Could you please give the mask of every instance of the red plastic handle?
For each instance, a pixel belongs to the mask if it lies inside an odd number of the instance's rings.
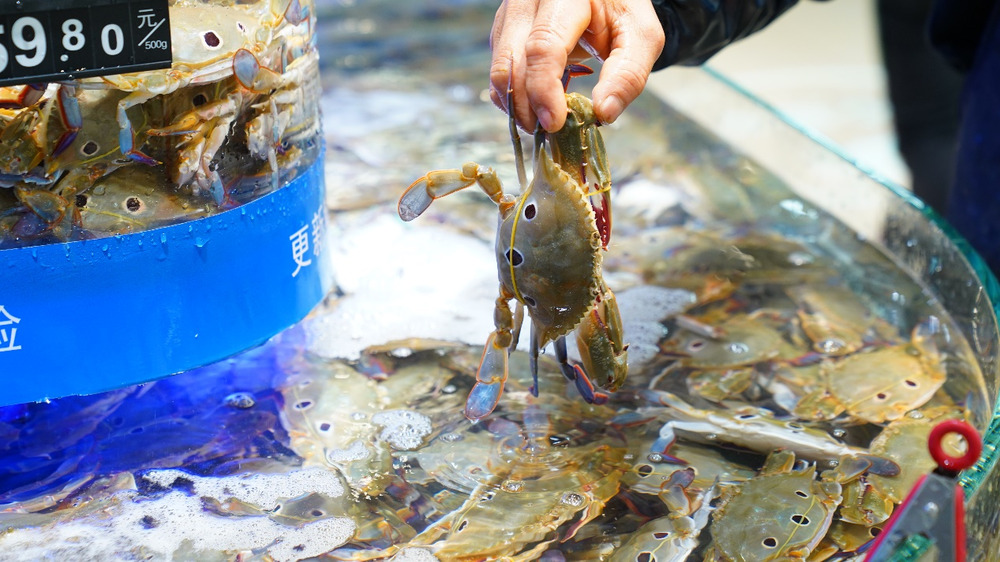
[[[940,468],[952,472],[958,472],[972,466],[979,458],[982,452],[982,442],[978,433],[970,424],[960,420],[947,420],[938,424],[931,430],[928,440],[928,446],[931,455]],[[951,433],[958,433],[964,438],[967,444],[967,450],[965,454],[959,457],[950,456],[943,449],[942,444],[944,436]]]

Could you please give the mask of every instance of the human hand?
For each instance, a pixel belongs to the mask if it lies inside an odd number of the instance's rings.
[[[596,116],[603,123],[612,123],[643,90],[652,67],[664,45],[664,32],[649,0],[504,0],[496,14],[491,34],[492,61],[490,70],[491,98],[497,106],[507,110],[507,88],[512,88],[517,122],[527,130],[532,130],[537,120],[546,131],[556,132],[564,125],[567,110],[561,78],[566,65],[582,61],[592,56],[604,61],[597,84],[592,93]]]

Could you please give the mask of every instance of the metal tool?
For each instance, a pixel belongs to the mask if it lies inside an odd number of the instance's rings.
[[[928,437],[929,452],[939,468],[920,478],[901,505],[891,517],[864,562],[880,562],[890,560],[904,542],[916,535],[921,535],[936,544],[939,561],[965,562],[964,492],[955,480],[959,472],[973,465],[982,453],[982,442],[977,431],[968,423],[958,420],[947,420],[935,426]],[[952,457],[945,452],[942,446],[944,436],[955,432],[965,439],[967,446],[965,454],[959,457]]]

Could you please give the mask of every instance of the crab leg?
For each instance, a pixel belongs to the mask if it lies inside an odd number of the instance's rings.
[[[59,112],[65,130],[57,140],[50,155],[55,156],[63,152],[75,139],[83,125],[83,120],[77,96],[77,88],[62,83],[59,88],[56,99],[57,99]]]
[[[609,398],[607,394],[596,390],[595,387],[583,369],[578,365],[574,365],[569,363],[565,340],[564,336],[556,339],[554,346],[557,358],[564,376],[575,383],[577,389],[586,402],[593,404],[605,404]],[[537,371],[533,369],[533,375],[537,378]]]
[[[477,421],[491,413],[496,406],[502,393],[505,382],[508,376],[508,357],[512,341],[513,319],[509,303],[513,296],[500,285],[500,293],[495,303],[494,320],[496,328],[490,335],[484,347],[483,355],[476,376],[476,382],[468,396],[464,415],[472,421]]]
[[[127,111],[132,107],[142,104],[158,95],[152,92],[134,91],[118,102],[116,117],[119,127],[119,148],[122,154],[131,160],[148,165],[154,166],[160,163],[142,152],[135,146],[136,135],[131,122],[127,115]]]
[[[500,181],[493,169],[468,161],[461,169],[441,170],[431,171],[411,184],[400,198],[398,205],[399,216],[405,221],[412,220],[424,212],[434,200],[458,191],[477,183],[481,188],[500,208],[502,214],[514,206],[515,200],[513,196],[504,194]]]

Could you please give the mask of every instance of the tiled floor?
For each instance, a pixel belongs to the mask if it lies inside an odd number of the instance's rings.
[[[803,0],[762,31],[729,47],[710,60],[708,64],[817,135],[827,139],[863,166],[890,180],[903,185],[909,185],[908,172],[897,152],[876,30],[874,0],[839,0],[831,2],[819,2]],[[651,80],[670,80],[667,69]]]

